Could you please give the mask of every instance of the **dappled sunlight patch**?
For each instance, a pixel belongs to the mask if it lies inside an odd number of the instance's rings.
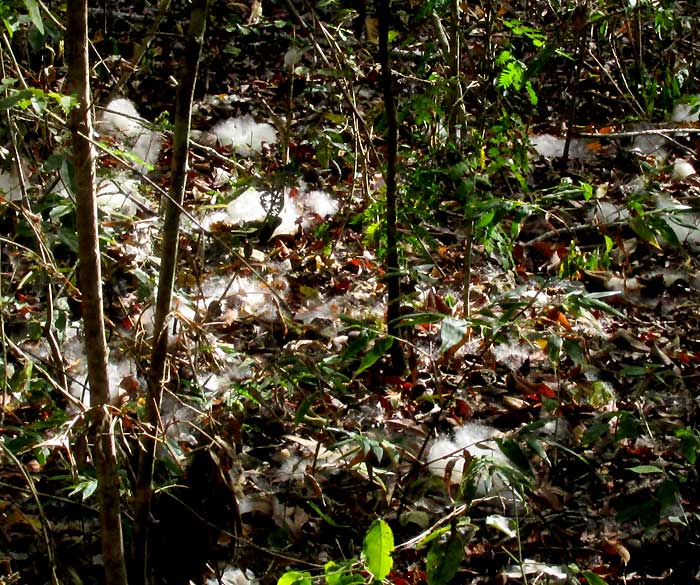
[[[6,172],[4,171],[0,172],[0,194],[6,201],[19,201],[22,197],[22,193],[19,178],[13,167],[13,169]]]
[[[109,381],[110,399],[110,404],[117,406],[135,397],[139,390],[143,389],[136,363],[131,359],[121,355],[119,349],[111,348],[107,371]],[[68,390],[71,395],[83,404],[86,409],[91,405],[89,385],[87,379],[87,360],[84,347],[84,341],[76,326],[75,334],[67,338],[62,347],[63,355],[68,367],[67,371],[70,382]]]

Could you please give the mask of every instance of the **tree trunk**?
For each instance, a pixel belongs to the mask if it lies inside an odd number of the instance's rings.
[[[391,369],[393,374],[402,374],[405,369],[405,361],[402,348],[398,340],[400,320],[400,278],[398,254],[397,215],[397,194],[396,165],[398,142],[398,128],[397,115],[393,92],[391,66],[389,55],[388,41],[390,14],[389,0],[376,0],[379,25],[379,61],[381,66],[383,94],[387,124],[386,139],[387,144],[385,181],[386,185],[386,218],[387,246],[385,264],[385,280],[387,288],[387,332],[395,340],[391,347]]]
[[[87,359],[91,406],[90,411],[93,454],[98,480],[103,559],[106,585],[123,585],[127,583],[121,525],[119,477],[109,406],[109,380],[107,370],[108,358],[103,311],[101,272],[95,185],[95,165],[93,148],[90,141],[92,136],[91,97],[89,82],[89,69],[86,0],[68,0],[66,41],[69,64],[68,79],[70,91],[79,100],[69,119],[72,134],[76,205],[76,218],[79,246],[80,280],[85,348]]]
[[[166,363],[168,348],[169,317],[177,264],[180,215],[185,192],[188,163],[189,140],[192,104],[206,22],[208,6],[208,0],[194,0],[192,7],[184,69],[177,93],[172,165],[172,179],[165,210],[159,279],[154,328],[154,335],[146,413],[147,432],[143,436],[136,493],[134,539],[134,583],[149,583],[148,556],[148,540],[152,494],[153,473],[158,439],[161,429],[159,423],[163,386],[166,381]]]

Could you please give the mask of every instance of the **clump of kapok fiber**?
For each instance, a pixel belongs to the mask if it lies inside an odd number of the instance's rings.
[[[472,458],[479,458],[482,463],[472,478],[477,496],[482,497],[497,496],[512,503],[514,495],[498,468],[511,467],[509,461],[498,446],[495,440],[503,435],[494,428],[480,423],[470,422],[456,429],[453,436],[440,436],[433,443],[428,452],[428,465],[431,473],[444,479],[452,484],[461,484],[469,464]]]
[[[98,126],[100,131],[113,137],[122,142],[126,148],[139,160],[146,163],[138,166],[141,171],[146,171],[153,167],[158,160],[163,142],[163,137],[161,133],[150,129],[147,125],[147,121],[140,116],[135,106],[130,100],[123,98],[117,98],[108,103],[100,118]]]
[[[249,115],[221,121],[212,128],[212,132],[222,146],[231,146],[238,155],[248,157],[261,152],[264,144],[274,145],[277,141],[277,131],[268,123],[258,123]]]

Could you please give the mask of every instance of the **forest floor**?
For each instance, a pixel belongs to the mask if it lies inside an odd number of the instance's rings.
[[[312,35],[287,10],[265,5],[267,20],[231,27],[214,18],[202,66],[181,250],[172,340],[171,381],[162,410],[166,434],[159,463],[153,562],[164,583],[208,582],[273,584],[289,569],[321,578],[331,562],[347,570],[347,582],[370,582],[362,561],[363,539],[376,517],[384,519],[394,532],[393,568],[386,581],[399,585],[446,582],[450,557],[458,560],[453,583],[700,583],[700,482],[698,477],[700,356],[700,229],[697,133],[648,137],[580,136],[585,132],[628,130],[612,115],[599,122],[602,105],[583,95],[578,109],[593,116],[578,126],[566,162],[559,112],[569,112],[567,93],[543,86],[540,99],[550,102],[526,123],[507,126],[500,111],[485,131],[490,138],[469,171],[483,196],[469,231],[461,192],[450,179],[462,161],[445,145],[437,114],[426,124],[405,113],[401,129],[402,337],[407,369],[397,376],[387,361],[383,251],[382,107],[372,43],[339,35],[322,41],[320,24],[307,19]],[[84,441],[85,376],[74,282],[75,251],[70,200],[52,178],[61,164],[34,145],[30,193],[52,261],[46,266],[25,250],[37,247],[18,201],[3,205],[2,334],[5,340],[0,463],[0,584],[50,582],[52,567],[64,584],[101,582],[95,486]],[[122,170],[115,152],[99,154],[105,289],[118,443],[124,467],[126,534],[130,523],[128,489],[133,475],[158,256],[158,187],[167,189],[170,139],[163,121],[147,143],[158,147],[146,180]],[[167,78],[177,74],[177,36],[157,37],[151,57],[123,90],[139,114],[152,121],[175,103]],[[119,151],[136,147],[125,119],[98,113],[103,140]],[[423,57],[404,46],[396,54],[398,107],[415,89],[405,72]],[[61,376],[44,331],[48,280],[58,292],[53,324],[63,364]],[[697,116],[682,107],[658,125],[697,129]],[[99,50],[118,38],[128,46],[140,31],[138,19],[123,31],[110,30]],[[99,102],[111,91],[110,78],[94,81]],[[510,161],[488,175],[488,160],[500,156]],[[467,118],[478,121],[480,105],[473,103]],[[341,87],[358,100],[350,108]],[[411,141],[424,134],[420,152]],[[457,541],[460,554],[445,552]]]

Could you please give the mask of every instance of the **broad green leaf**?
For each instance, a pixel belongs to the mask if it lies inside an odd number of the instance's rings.
[[[28,11],[30,18],[32,22],[39,32],[43,35],[44,33],[44,28],[38,3],[34,0],[24,0],[24,3]]]
[[[369,351],[365,355],[356,371],[355,371],[354,376],[358,375],[375,364],[380,359],[385,356],[392,345],[394,340],[390,337],[386,337],[377,340]]]
[[[599,576],[591,571],[583,571],[583,575],[589,585],[607,585],[607,582]]]
[[[558,364],[560,358],[562,346],[562,338],[555,334],[554,334],[549,337],[547,344],[549,360],[552,365]]]
[[[501,451],[505,454],[509,461],[516,465],[523,472],[529,473],[531,469],[529,460],[516,441],[512,439],[497,439],[496,442]]]
[[[443,353],[448,351],[454,347],[462,341],[468,330],[469,324],[467,321],[449,317],[442,320],[441,331],[441,343],[440,352]]]
[[[311,575],[307,572],[292,571],[288,571],[279,578],[276,585],[312,585]]]
[[[665,479],[657,489],[655,495],[658,500],[662,510],[664,510],[678,501],[678,487],[675,482],[669,479]]]
[[[382,519],[377,519],[373,523],[366,535],[363,544],[363,553],[367,569],[371,572],[375,580],[383,580],[389,573],[393,564],[393,560],[391,554],[394,548],[394,540],[392,531],[388,524]]]
[[[630,225],[637,235],[643,240],[655,247],[661,250],[661,247],[658,241],[655,233],[649,226],[645,220],[641,216],[637,216],[630,219]]]
[[[427,556],[427,581],[429,585],[446,585],[451,582],[458,570],[464,555],[464,544],[461,534],[453,529],[447,542],[435,541],[432,546]]]
[[[65,114],[68,114],[73,108],[77,106],[77,99],[73,96],[66,96],[64,95],[57,99],[59,105]]]
[[[639,437],[641,433],[641,422],[631,413],[627,411],[621,411],[620,410],[615,432],[615,439],[618,440],[628,438],[635,439]]]
[[[94,478],[89,478],[78,483],[70,493],[70,497],[79,493],[81,494],[81,499],[85,501],[95,492],[98,486],[98,481]]]
[[[581,344],[578,340],[568,339],[563,340],[563,346],[562,348],[568,357],[570,357],[573,362],[578,365],[586,365],[586,358]]]
[[[651,465],[640,465],[634,467],[628,468],[628,470],[638,474],[664,473],[661,468]]]
[[[440,537],[451,529],[449,525],[436,529],[431,532],[425,537],[418,542],[417,547],[419,549],[424,547],[431,542]]]
[[[492,222],[496,213],[496,209],[491,209],[487,210],[480,215],[474,229],[479,229],[488,225]]]

